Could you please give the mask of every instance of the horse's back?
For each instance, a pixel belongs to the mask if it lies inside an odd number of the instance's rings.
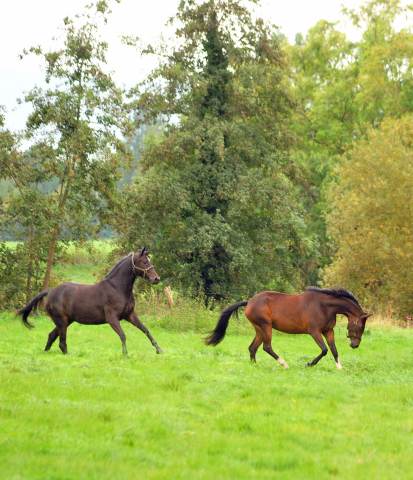
[[[70,320],[82,323],[90,323],[90,319],[102,316],[102,323],[106,320],[102,315],[103,310],[100,304],[100,292],[97,284],[90,285],[73,282],[66,282],[54,288],[48,293],[46,305],[46,308],[50,316],[62,316],[66,317]]]
[[[65,282],[54,288],[49,291],[47,298],[47,304],[53,305],[52,304],[63,301],[68,297],[72,298],[76,297],[80,294],[90,294],[90,293],[96,285],[90,285],[73,282]]]
[[[310,300],[306,294],[307,292],[298,295],[288,294],[272,291],[265,291],[256,295],[249,300],[245,310],[245,314],[251,323],[255,324],[264,322],[269,323],[277,330],[288,333],[308,333],[308,325],[305,304]]]

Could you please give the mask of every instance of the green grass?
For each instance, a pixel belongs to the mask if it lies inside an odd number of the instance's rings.
[[[52,271],[57,277],[61,278],[65,281],[73,281],[81,283],[90,284],[97,283],[103,277],[102,270],[106,264],[106,260],[113,247],[110,242],[103,240],[99,241],[94,241],[93,245],[95,252],[93,256],[85,250],[81,248],[77,249],[72,245],[67,250],[64,261],[55,264]],[[108,272],[111,267],[107,267]]]
[[[166,354],[158,356],[144,334],[124,323],[130,359],[122,358],[120,340],[109,326],[88,327],[74,324],[68,330],[68,356],[62,356],[56,342],[49,353],[42,352],[53,323],[41,316],[34,319],[37,329],[29,332],[8,313],[0,314],[0,478],[5,480],[152,479],[255,479],[367,479],[410,478],[413,454],[413,331],[374,325],[368,329],[358,350],[349,349],[344,320],[335,331],[343,371],[337,371],[331,353],[311,370],[303,366],[320,352],[310,337],[274,333],[273,347],[291,366],[286,372],[260,348],[256,365],[250,364],[247,349],[253,337],[253,330],[241,312],[240,321],[231,320],[227,336],[222,344],[215,348],[203,346],[200,333],[216,325],[218,313],[205,310],[201,303],[177,297],[173,310],[167,308],[163,290],[159,287],[137,295],[137,311]],[[111,245],[103,242],[93,259],[86,251],[71,249],[65,261],[54,266],[54,273],[65,280],[94,284],[99,278]]]
[[[130,358],[122,358],[120,340],[109,326],[82,326],[74,323],[68,330],[68,356],[63,356],[55,343],[50,352],[42,352],[53,323],[44,317],[35,317],[36,329],[29,331],[5,313],[0,315],[0,474],[1,480],[158,479],[411,479],[413,451],[413,331],[393,328],[374,327],[367,331],[358,350],[350,350],[343,326],[336,329],[337,345],[343,370],[337,371],[331,353],[314,368],[305,368],[304,364],[318,354],[318,348],[309,336],[274,335],[274,348],[291,366],[287,371],[260,349],[256,365],[249,363],[247,348],[253,337],[252,327],[245,335],[235,335],[233,329],[217,348],[203,346],[199,335],[191,332],[181,333],[160,328],[162,322],[151,316],[141,317],[166,353],[158,356],[145,336],[128,324],[124,325]]]

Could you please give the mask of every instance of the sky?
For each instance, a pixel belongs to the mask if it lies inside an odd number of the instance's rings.
[[[2,5],[2,14],[0,18],[0,105],[6,106],[6,127],[12,130],[22,129],[30,109],[29,105],[17,107],[16,99],[36,85],[42,86],[44,77],[39,64],[39,58],[33,55],[19,61],[18,56],[27,47],[40,45],[46,49],[53,44],[52,38],[59,35],[58,27],[63,24],[63,18],[84,12],[84,7],[91,1],[83,0],[60,1],[56,0],[12,0]],[[112,1],[112,12],[108,20],[108,25],[102,35],[109,43],[108,65],[116,81],[128,87],[135,85],[152,69],[153,65],[149,60],[142,60],[133,48],[122,45],[120,39],[121,35],[135,35],[145,42],[155,43],[160,34],[168,32],[164,25],[176,11],[180,0],[122,0],[120,4]],[[258,12],[262,18],[273,21],[293,44],[296,33],[300,32],[304,34],[320,19],[335,21],[340,19],[341,4],[351,8],[363,4],[363,0],[262,0],[260,8]],[[354,32],[350,26],[343,24],[343,31]]]

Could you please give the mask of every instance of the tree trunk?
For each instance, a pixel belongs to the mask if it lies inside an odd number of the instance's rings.
[[[35,226],[31,225],[29,240],[29,256],[27,270],[27,282],[26,299],[26,304],[27,302],[28,304],[31,299],[32,295],[32,287],[33,265],[33,247],[34,231],[34,227]]]
[[[56,246],[57,237],[59,230],[59,225],[57,220],[54,230],[52,232],[50,243],[48,256],[46,268],[46,272],[43,284],[42,291],[48,290],[50,279],[52,266],[53,266],[55,246]],[[65,206],[69,193],[70,188],[71,180],[73,176],[73,167],[68,175],[68,179],[66,185],[62,181],[61,192],[61,199],[60,197],[57,219],[61,218],[62,213],[63,214]]]
[[[46,270],[45,276],[42,288],[42,291],[48,290],[49,286],[51,271],[54,259],[54,253],[57,237],[57,229],[52,232],[47,261]]]

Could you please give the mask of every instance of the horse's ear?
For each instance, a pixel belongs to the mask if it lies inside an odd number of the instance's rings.
[[[151,250],[146,250],[145,254],[148,256],[151,252],[153,250],[149,249]]]
[[[145,248],[144,246],[141,252],[140,251],[140,256],[143,256],[145,253]]]
[[[367,320],[367,318],[368,318],[374,314],[372,313],[367,313],[362,316]]]

